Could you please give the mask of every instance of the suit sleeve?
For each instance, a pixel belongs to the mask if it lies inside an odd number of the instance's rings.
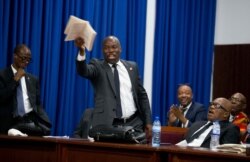
[[[205,105],[201,105],[197,108],[197,112],[196,110],[194,121],[189,120],[188,126],[186,127],[190,127],[194,122],[201,121],[206,121],[207,119],[207,112],[204,106]]]
[[[224,144],[228,143],[232,143],[239,144],[240,142],[240,131],[238,127],[236,126],[231,124],[228,128],[226,128],[225,132],[222,134],[221,135],[220,143]]]
[[[76,60],[76,65],[77,71],[79,75],[86,78],[91,79],[97,76],[98,74],[98,69],[96,67],[97,61],[96,59],[92,59],[88,65],[86,61],[87,60],[81,61]]]
[[[143,116],[144,122],[145,125],[150,124],[152,124],[151,113],[149,101],[148,96],[145,89],[142,84],[140,78],[138,69],[137,65],[135,65],[137,73],[137,94],[139,107]]]
[[[35,86],[34,84],[35,88],[35,98],[36,98],[34,102],[35,102],[36,111],[38,120],[42,123],[46,125],[47,127],[51,128],[52,125],[46,112],[42,106],[40,96],[40,87],[38,79],[32,76],[30,76],[35,83],[34,82]],[[30,100],[32,100],[31,98]]]
[[[5,102],[6,102],[6,100],[10,97],[11,97],[16,93],[16,89],[19,84],[19,82],[16,82],[13,77],[8,77],[8,75],[3,73],[6,73],[3,71],[1,72],[0,73],[0,103]]]

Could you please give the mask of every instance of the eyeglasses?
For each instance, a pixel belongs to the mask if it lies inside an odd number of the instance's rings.
[[[18,55],[19,54],[16,54],[23,62],[26,61],[30,63],[32,62],[32,58]]]
[[[244,103],[242,104],[246,103],[244,102],[238,98],[234,97],[232,97],[228,100],[240,103]]]
[[[227,112],[229,111],[226,109],[221,105],[217,103],[212,102],[211,101],[209,106],[212,107],[212,106],[216,109],[222,109]]]

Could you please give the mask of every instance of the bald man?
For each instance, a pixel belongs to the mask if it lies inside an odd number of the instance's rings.
[[[246,134],[247,128],[248,122],[249,124],[249,119],[246,113],[245,112],[247,105],[247,100],[245,96],[241,93],[237,92],[231,96],[230,100],[233,106],[232,109],[230,119],[231,119],[230,121],[234,124],[240,128],[240,131],[243,142],[244,142],[244,137]]]
[[[237,144],[240,143],[240,133],[239,128],[230,122],[229,121],[229,117],[232,109],[232,105],[230,101],[228,99],[224,98],[216,98],[212,103],[211,101],[207,115],[208,121],[203,121],[195,122],[189,129],[185,140],[187,144],[187,145],[192,146],[209,148],[210,146],[210,141],[211,139],[210,134],[212,130],[212,123],[215,121],[219,121],[220,127],[221,127],[220,138],[220,144],[233,143]],[[200,131],[204,126],[206,129],[202,131],[201,132],[201,133],[197,138],[193,139],[192,136],[196,133]]]

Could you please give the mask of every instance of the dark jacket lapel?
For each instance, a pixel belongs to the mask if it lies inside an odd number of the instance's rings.
[[[111,68],[107,62],[103,61],[103,66],[107,75],[110,85],[111,86],[114,93],[115,95],[116,93],[116,91],[115,86],[113,73]]]

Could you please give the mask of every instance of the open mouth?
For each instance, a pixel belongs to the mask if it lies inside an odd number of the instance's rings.
[[[114,59],[117,58],[113,55],[109,55],[108,58],[110,59]]]

